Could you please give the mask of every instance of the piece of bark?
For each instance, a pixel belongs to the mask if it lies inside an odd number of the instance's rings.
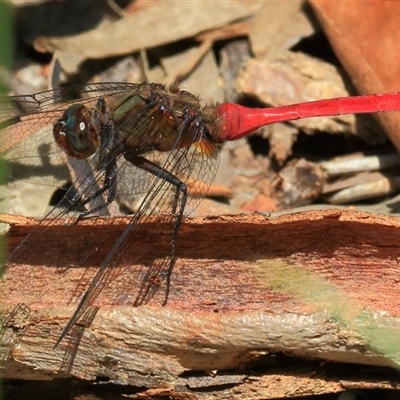
[[[192,371],[231,370],[242,368],[269,353],[283,352],[289,355],[319,360],[380,366],[392,366],[400,364],[396,341],[400,327],[400,288],[398,256],[400,245],[400,221],[396,217],[338,210],[302,212],[270,219],[260,214],[189,219],[182,225],[178,243],[178,259],[172,275],[170,293],[166,307],[160,305],[165,295],[162,287],[148,304],[135,308],[126,304],[135,290],[135,264],[127,270],[124,278],[104,289],[96,304],[100,309],[91,326],[85,331],[72,368],[73,375],[90,380],[100,376],[117,382],[150,388],[168,387],[177,390],[188,379],[181,375]],[[99,237],[118,238],[129,219],[114,219],[96,219],[96,226],[90,218],[70,227],[55,225],[37,235],[33,247],[21,261],[22,265],[11,268],[0,286],[2,293],[9,293],[6,302],[9,307],[26,302],[30,307],[25,319],[9,321],[3,336],[3,376],[11,378],[41,378],[55,376],[61,365],[65,350],[64,342],[54,351],[53,347],[78,301],[77,287],[90,279],[90,263],[97,265],[109,251],[111,243],[105,240],[98,246]],[[25,237],[36,220],[4,216],[0,219],[13,224],[8,240],[10,251]],[[153,241],[155,255],[161,257],[168,253],[169,243],[157,243],[157,220],[142,227],[149,235],[146,240]],[[68,268],[76,259],[76,254],[67,251],[67,245],[79,252],[78,243],[84,243],[83,249],[96,248],[94,256],[84,258],[79,268]],[[29,305],[30,293],[44,286],[51,290]]]
[[[341,392],[348,389],[354,390],[377,389],[387,390],[386,394],[399,388],[399,379],[395,372],[386,369],[380,370],[362,367],[330,365],[318,365],[309,362],[300,364],[299,360],[289,359],[286,366],[282,368],[282,355],[276,357],[270,356],[270,364],[275,364],[267,374],[256,373],[245,375],[242,370],[237,374],[231,372],[205,373],[196,372],[191,377],[179,379],[181,386],[175,389],[170,387],[149,389],[118,385],[106,384],[101,385],[84,381],[59,379],[50,381],[20,381],[9,386],[5,381],[4,398],[16,400],[24,400],[28,398],[34,400],[53,400],[56,393],[57,399],[91,400],[111,399],[116,400],[136,399],[183,400],[244,399],[246,400],[296,398],[313,395]]]
[[[347,97],[348,93],[342,78],[335,67],[325,62],[302,53],[295,53],[288,51],[282,51],[279,58],[267,59],[250,59],[246,62],[237,79],[237,88],[239,93],[256,99],[266,105],[273,106],[278,106],[296,103],[340,97]],[[315,131],[325,131],[331,133],[356,133],[356,119],[354,115],[340,115],[333,117],[308,118],[291,121],[292,124],[308,133]]]

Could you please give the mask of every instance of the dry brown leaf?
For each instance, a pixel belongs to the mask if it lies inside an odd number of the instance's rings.
[[[266,56],[273,59],[275,53],[280,53],[283,49],[288,49],[300,40],[302,37],[311,35],[313,32],[313,28],[309,21],[301,10],[302,1],[296,0],[295,1],[271,2],[265,2],[262,9],[256,15],[251,23],[250,38],[253,52],[257,57]]]
[[[180,88],[190,92],[201,97],[201,101],[206,102],[223,102],[224,96],[223,88],[218,83],[219,75],[219,71],[215,57],[212,51],[208,50],[205,54],[198,54],[201,48],[197,47],[173,56],[161,59],[161,63],[167,73],[166,79],[163,83],[167,85],[174,84],[178,79]]]
[[[229,23],[253,15],[262,3],[236,2],[231,1],[219,2],[200,2],[196,1],[172,2],[164,0],[156,3],[151,7],[141,10],[114,23],[106,23],[91,31],[78,35],[59,38],[40,38],[35,41],[35,48],[39,51],[53,53],[58,51],[58,58],[65,71],[69,73],[75,72],[80,63],[86,59],[96,59],[127,54],[143,49],[157,46],[194,36],[204,31],[225,25]]]
[[[352,79],[353,83],[361,93],[375,93],[393,91],[398,91],[400,86],[399,82],[400,70],[398,47],[400,40],[400,30],[398,29],[400,9],[400,1],[374,1],[370,2],[360,1],[345,2],[312,0],[310,2],[318,17],[336,53]],[[376,115],[388,134],[394,145],[400,150],[400,113],[381,113]]]

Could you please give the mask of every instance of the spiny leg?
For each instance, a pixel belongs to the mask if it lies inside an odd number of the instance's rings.
[[[187,185],[177,177],[168,171],[146,159],[145,157],[140,156],[133,152],[125,153],[125,158],[134,165],[169,183],[175,187],[176,189],[172,206],[172,215],[178,215],[174,224],[171,242],[171,253],[169,265],[167,271],[163,272],[166,276],[167,284],[166,294],[163,303],[165,306],[169,295],[171,274],[175,263],[176,255],[176,241],[180,225],[183,219],[183,215],[187,200]],[[183,198],[182,199],[179,205],[179,198]]]

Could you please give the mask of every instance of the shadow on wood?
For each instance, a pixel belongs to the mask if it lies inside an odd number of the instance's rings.
[[[148,304],[135,308],[131,306],[139,270],[145,270],[149,260],[140,259],[143,265],[129,265],[110,287],[105,288],[95,304],[100,308],[93,323],[84,333],[72,371],[72,375],[89,380],[99,377],[146,388],[174,387],[186,380],[182,376],[191,371],[233,370],[244,367],[269,353],[283,352],[288,355],[313,359],[387,367],[400,364],[397,342],[392,344],[390,337],[397,337],[400,330],[400,287],[398,258],[400,253],[400,220],[396,217],[338,210],[303,212],[269,219],[259,214],[188,219],[183,223],[178,240],[178,259],[172,275],[170,293],[166,307],[160,306],[165,294],[164,284]],[[85,220],[67,229],[61,223],[43,231],[31,251],[25,251],[21,264],[11,267],[1,285],[1,293],[7,293],[6,306],[9,310],[21,302],[30,306],[26,321],[8,325],[4,335],[3,376],[11,378],[38,379],[57,376],[65,348],[53,349],[59,335],[72,313],[82,293],[115,239],[119,236],[130,219],[115,218],[92,221]],[[11,224],[8,241],[11,252],[37,222],[32,219],[2,215],[0,219]],[[157,220],[144,227],[149,233],[145,238],[154,242],[154,259],[168,255],[169,243],[157,243]],[[390,341],[379,342],[382,335]]]

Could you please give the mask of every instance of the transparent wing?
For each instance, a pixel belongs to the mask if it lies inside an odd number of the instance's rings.
[[[13,103],[31,107],[29,112],[6,112],[0,118],[3,123],[0,140],[0,151],[12,165],[6,176],[10,179],[22,179],[41,184],[55,185],[59,178],[71,174],[77,177],[73,187],[66,194],[63,207],[54,208],[24,240],[10,256],[6,265],[1,284],[6,300],[4,307],[11,314],[16,293],[26,292],[23,302],[33,309],[37,303],[50,301],[52,291],[63,287],[65,281],[77,281],[77,289],[65,297],[67,304],[75,304],[81,299],[63,335],[71,333],[72,337],[80,338],[82,333],[75,333],[75,326],[84,326],[85,315],[95,315],[98,300],[103,296],[118,304],[140,305],[150,300],[164,282],[167,296],[169,279],[176,254],[176,240],[183,213],[190,213],[205,194],[214,178],[218,164],[218,150],[207,134],[195,110],[173,130],[168,126],[180,121],[182,112],[175,114],[163,98],[142,102],[133,112],[127,111],[127,117],[114,124],[115,147],[124,151],[110,151],[105,164],[94,158],[89,160],[77,160],[65,157],[53,142],[52,131],[54,123],[61,117],[66,107],[76,101],[92,108],[100,97],[114,104],[128,92],[137,89],[139,85],[103,84],[71,88],[11,99]],[[118,238],[112,237],[106,228],[101,231],[90,229],[82,231],[83,236],[78,238],[70,236],[68,227],[77,222],[83,197],[86,210],[97,210],[102,202],[106,202],[106,192],[97,195],[107,180],[106,170],[109,163],[115,163],[117,174],[116,209],[123,205],[132,215],[129,223]],[[41,247],[36,261],[32,250],[37,242],[41,241],[57,232],[57,242],[62,243],[61,249]],[[174,140],[177,146],[168,151],[152,151],[153,144],[169,129],[173,132],[165,140]],[[109,245],[110,251],[97,267],[90,267],[98,248]],[[139,146],[138,155],[147,167],[127,161],[126,152],[135,152]],[[46,285],[41,278],[51,268],[56,279]],[[98,221],[94,218],[84,223],[97,228]],[[63,229],[54,229],[62,217]],[[66,266],[64,254],[72,254]],[[187,197],[187,191],[196,193],[195,198]],[[190,101],[182,110],[191,109]],[[155,222],[156,229],[149,228]]]

